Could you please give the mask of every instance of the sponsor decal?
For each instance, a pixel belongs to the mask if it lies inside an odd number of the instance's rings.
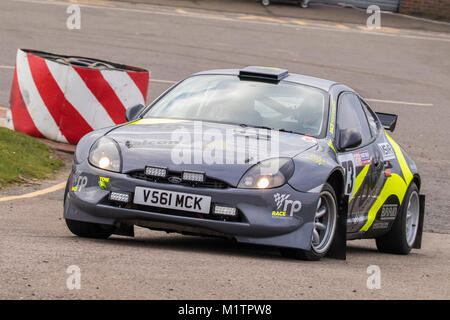
[[[334,133],[335,124],[336,110],[336,101],[332,100],[332,110],[330,123],[329,127],[329,131],[332,136]]]
[[[291,200],[289,199],[291,195],[289,194],[283,194],[278,193],[274,194],[274,199],[277,209],[278,210],[272,211],[272,216],[288,216],[292,217],[294,213],[300,211],[302,206],[301,202],[298,200]]]
[[[286,216],[286,212],[284,211],[272,211],[272,216],[274,216],[285,217]]]
[[[76,185],[72,187],[72,191],[77,192],[78,190],[78,192],[82,191],[82,189],[86,186],[88,182],[88,178],[86,176],[78,175],[76,179]],[[75,176],[74,177],[75,179]]]
[[[230,148],[224,140],[214,140],[210,142],[209,142],[204,145],[204,148],[207,148],[219,150],[229,150]]]
[[[356,212],[352,214],[356,215],[347,219],[347,224],[358,224],[366,221],[367,219],[367,217],[361,216],[361,212]]]
[[[385,204],[387,205],[383,205],[381,209],[380,219],[383,220],[391,220],[395,219],[398,209],[398,205],[396,204]]]
[[[395,159],[395,153],[392,147],[389,143],[379,143],[378,146],[383,156],[383,160],[390,160]]]
[[[313,160],[320,166],[324,163],[325,163],[325,160],[319,156],[313,154],[312,153],[309,157]]]
[[[99,177],[98,185],[100,189],[105,190],[109,189],[110,187],[110,182],[109,184],[110,178],[108,177]]]
[[[349,201],[352,197],[355,186],[356,172],[353,155],[351,153],[347,153],[345,154],[341,154],[337,156],[339,162],[344,170],[346,178],[345,194],[349,195]]]
[[[316,143],[316,139],[312,137],[308,136],[303,136],[302,139],[303,141],[311,143]]]
[[[143,139],[141,140],[136,140],[132,141],[128,140],[125,143],[125,145],[128,149],[133,148],[142,149],[149,148],[153,148],[161,146],[162,147],[171,146],[175,146],[180,142],[173,140],[161,140],[147,139]]]
[[[389,224],[389,222],[374,222],[372,226],[373,231],[374,230],[379,229],[384,229],[388,228]]]
[[[180,127],[172,131],[170,140],[178,142],[171,148],[171,159],[172,163],[177,165],[194,164],[205,164],[209,165],[214,164],[255,164],[260,160],[270,157],[275,157],[280,154],[280,135],[279,131],[262,129],[249,127],[238,130],[229,128],[224,131],[217,128],[204,127],[203,121],[194,121],[192,130],[184,127]],[[154,145],[152,146],[162,148],[162,145]]]
[[[290,133],[284,137],[287,139],[298,139],[298,136],[292,133]]]
[[[366,149],[365,151],[354,153],[353,154],[354,161],[355,167],[365,166],[366,165],[371,163],[370,155],[368,151]]]

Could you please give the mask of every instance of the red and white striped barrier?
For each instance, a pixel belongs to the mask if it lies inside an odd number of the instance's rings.
[[[10,99],[10,110],[7,115],[7,127],[37,137],[44,137],[55,141],[75,144],[87,133],[93,130],[125,122],[125,109],[138,104],[145,104],[149,79],[149,72],[143,69],[90,58],[64,56],[31,50],[19,49],[17,53],[17,57]]]

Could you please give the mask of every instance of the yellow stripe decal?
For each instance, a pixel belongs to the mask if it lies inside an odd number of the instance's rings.
[[[147,118],[145,119],[140,119],[133,122],[128,123],[127,125],[135,125],[140,124],[138,125],[153,124],[160,124],[173,123],[177,123],[185,121],[185,120],[176,119],[172,119],[154,118]]]
[[[140,120],[136,120],[136,121],[131,122],[127,124],[124,125],[133,125],[139,123]]]
[[[380,194],[375,202],[369,211],[368,215],[368,219],[366,223],[359,231],[367,231],[370,227],[375,219],[377,213],[389,196],[393,194],[398,196],[401,203],[405,194],[407,186],[404,181],[400,176],[396,174],[392,174],[387,180]]]
[[[401,168],[406,184],[409,185],[409,184],[413,178],[413,176],[409,168],[402,151],[398,144],[386,133],[386,135],[395,152],[396,156]]]
[[[328,142],[328,144],[332,149],[336,154],[336,151],[331,140],[331,138]]]
[[[350,199],[349,198],[349,203],[353,198],[356,193],[357,193],[365,178],[367,174],[370,164],[366,164],[368,165],[365,165],[361,172],[358,175],[355,180],[355,186],[354,191]]]
[[[413,177],[402,151],[398,144],[386,133],[386,135],[395,152],[398,161],[405,180],[404,180],[397,174],[393,173],[391,177],[387,178],[386,182],[377,199],[369,211],[368,215],[368,219],[366,223],[359,231],[367,231],[370,227],[375,219],[377,213],[381,207],[390,195],[395,195],[398,197],[400,205],[402,204],[405,195],[408,187]]]

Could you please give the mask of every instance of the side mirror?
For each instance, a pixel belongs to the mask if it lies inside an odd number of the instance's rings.
[[[382,125],[385,129],[390,131],[393,132],[396,126],[396,124],[398,116],[394,114],[376,112],[377,115]]]
[[[347,128],[340,131],[339,142],[340,146],[340,150],[346,150],[344,149],[354,148],[358,146],[362,143],[362,138],[360,133],[355,129],[351,128]]]
[[[136,120],[137,117],[144,108],[146,108],[143,106],[145,105],[139,104],[137,105],[136,105],[127,109],[126,112],[125,117],[127,122],[131,121]]]

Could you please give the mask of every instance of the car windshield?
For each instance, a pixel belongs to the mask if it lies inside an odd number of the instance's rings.
[[[241,80],[238,76],[224,75],[200,75],[188,78],[176,86],[152,106],[150,110],[145,114],[143,118],[171,118],[229,123],[254,127],[266,127],[277,130],[282,130],[319,137],[324,126],[326,110],[326,94],[321,90],[306,86],[283,81],[276,84],[257,81]]]

